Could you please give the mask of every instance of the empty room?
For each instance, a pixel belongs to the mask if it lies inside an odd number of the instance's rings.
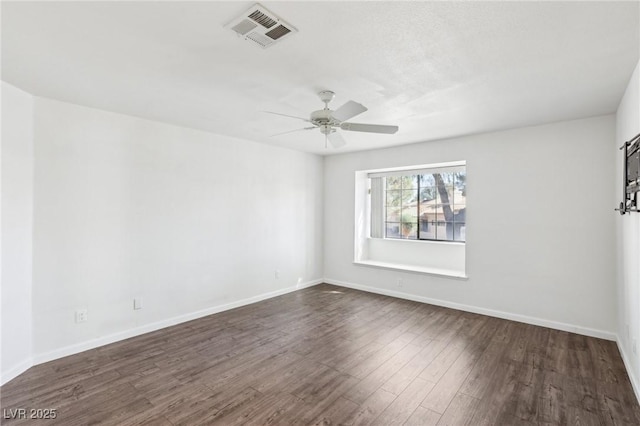
[[[442,1],[283,1],[279,2],[211,1],[1,1],[0,400],[2,425],[491,425],[640,425],[640,2],[634,1]]]

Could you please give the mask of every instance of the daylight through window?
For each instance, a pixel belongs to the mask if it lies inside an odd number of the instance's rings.
[[[370,174],[371,184],[371,237],[378,238],[449,241],[465,241],[466,225],[466,170],[464,166],[455,166],[430,169],[377,173]]]

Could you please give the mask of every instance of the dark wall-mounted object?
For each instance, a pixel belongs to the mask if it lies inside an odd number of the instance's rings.
[[[622,215],[628,212],[640,212],[638,202],[638,194],[640,191],[640,133],[633,138],[623,144],[620,148],[624,153],[623,162],[624,160],[623,171],[623,200],[620,204],[619,208],[615,209]]]

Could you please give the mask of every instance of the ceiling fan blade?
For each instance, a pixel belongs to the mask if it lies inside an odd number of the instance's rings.
[[[398,126],[388,125],[362,124],[363,123],[341,123],[340,127],[344,130],[349,131],[354,131],[375,133],[392,134],[396,133],[399,128]]]
[[[346,142],[340,133],[336,131],[333,132],[329,134],[328,135],[328,139],[331,144],[334,148],[339,148],[347,144],[346,143]]]
[[[275,112],[267,111],[262,111],[262,112],[271,114],[278,115],[286,117],[293,118],[305,121],[306,122],[311,122],[310,120],[305,118],[289,115]]]
[[[350,100],[332,113],[332,117],[340,122],[345,121],[368,110],[367,108],[360,104],[356,102]]]
[[[299,129],[297,129],[280,133],[271,135],[268,137],[273,137],[287,134],[295,132],[307,130],[311,130],[317,128],[314,126],[310,126],[312,127],[307,127]]]

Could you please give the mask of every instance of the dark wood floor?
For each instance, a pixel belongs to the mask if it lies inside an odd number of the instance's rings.
[[[34,367],[0,389],[4,417],[14,409],[56,409],[57,419],[30,421],[35,424],[87,425],[92,424],[136,425],[261,424],[502,425],[640,425],[640,410],[614,342],[327,285],[321,285],[144,335]],[[29,421],[3,419],[3,424],[25,424]]]

